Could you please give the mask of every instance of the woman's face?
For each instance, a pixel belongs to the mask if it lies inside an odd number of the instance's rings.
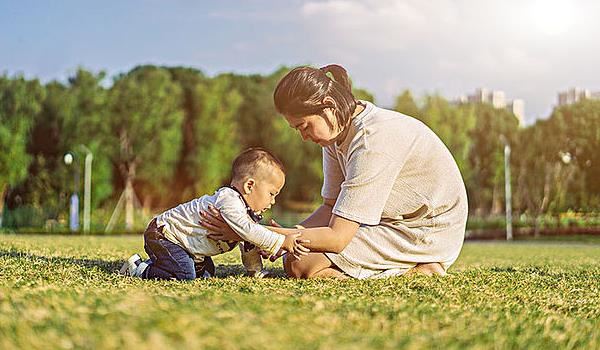
[[[309,140],[323,147],[333,144],[336,138],[340,133],[338,129],[336,119],[331,108],[327,108],[323,110],[324,116],[316,114],[309,115],[302,117],[297,117],[285,116],[286,119],[291,127],[299,131],[304,141]]]

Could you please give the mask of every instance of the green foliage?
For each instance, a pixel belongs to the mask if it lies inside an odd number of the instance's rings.
[[[543,120],[523,130],[517,143],[517,151],[519,156],[515,159],[517,184],[519,191],[516,198],[521,210],[538,216],[546,212],[557,213],[571,208],[586,211],[593,210],[600,205],[600,159],[597,151],[600,140],[600,102],[591,100],[557,108],[547,120]]]
[[[181,126],[183,115],[180,109],[181,89],[172,79],[167,70],[151,66],[142,66],[134,69],[130,72],[117,78],[109,92],[109,117],[93,126],[107,131],[96,136],[104,151],[119,170],[124,182],[132,182],[136,180],[154,184],[167,182],[173,174],[181,145]],[[168,191],[164,186],[146,186],[155,193],[147,194],[158,196]]]
[[[27,176],[27,169],[31,161],[31,156],[25,151],[29,138],[29,134],[34,118],[41,108],[41,102],[44,97],[44,89],[37,80],[28,81],[22,77],[9,78],[3,74],[0,79],[0,193],[4,195],[5,186],[15,186]]]
[[[420,110],[413,98],[412,93],[408,90],[404,90],[402,94],[397,97],[395,102],[394,109],[395,110],[401,113],[417,118],[421,115]]]
[[[375,98],[374,97],[371,93],[364,89],[358,88],[353,88],[353,94],[356,99],[366,101],[373,103],[375,102]]]
[[[409,276],[376,280],[334,280],[330,279],[296,280],[282,278],[281,261],[266,266],[280,278],[258,279],[243,277],[237,249],[228,254],[215,257],[218,278],[188,282],[142,280],[119,276],[115,272],[126,257],[142,248],[142,237],[84,237],[0,235],[0,348],[137,348],[142,347],[216,349],[331,349],[384,349],[415,348],[466,349],[509,348],[522,349],[571,348],[592,349],[600,347],[600,246],[598,240],[586,244],[570,242],[467,243],[447,278]]]
[[[28,81],[21,77],[10,78],[4,75],[0,79],[0,227],[3,226],[4,205],[9,186],[15,186],[27,177],[27,170],[32,158],[26,149],[29,139],[29,135],[33,119],[40,109],[40,104],[44,97],[44,90],[37,80]]]
[[[474,112],[476,119],[475,127],[469,134],[472,144],[469,154],[469,161],[475,186],[467,186],[471,207],[476,209],[480,215],[490,214],[498,214],[503,211],[504,195],[504,146],[505,142],[513,146],[518,135],[518,122],[513,114],[503,109],[496,109],[486,104],[476,104]]]
[[[241,94],[232,86],[232,77],[224,75],[216,77],[206,84],[196,86],[196,93],[202,103],[202,110],[195,123],[195,131],[197,148],[194,153],[191,164],[191,170],[195,177],[194,186],[196,193],[212,193],[217,187],[222,186],[230,176],[231,163],[240,150],[239,143],[237,136],[238,132],[235,119],[242,101]]]
[[[320,200],[319,192],[322,181],[320,146],[302,140],[273,107],[273,89],[290,67],[282,67],[268,75],[223,74],[209,78],[196,68],[141,66],[116,77],[112,86],[106,88],[104,72],[93,73],[81,68],[64,83],[52,81],[44,85],[18,77],[0,76],[0,198],[8,191],[7,204],[11,211],[21,206],[28,206],[43,214],[41,221],[64,221],[75,173],[83,179],[83,144],[94,153],[92,207],[108,218],[120,193],[129,184],[135,189],[145,208],[144,215],[211,191],[228,181],[232,160],[239,151],[249,147],[264,147],[276,154],[285,164],[287,171],[286,185],[278,201],[289,209],[313,205]],[[534,218],[557,214],[569,210],[593,212],[600,204],[600,101],[585,101],[556,109],[549,118],[519,130],[515,117],[507,111],[484,104],[454,104],[437,95],[424,96],[417,104],[410,91],[405,89],[396,99],[394,109],[424,121],[447,146],[459,166],[468,191],[471,214],[481,217],[502,215],[504,208],[504,142],[508,142],[513,149],[511,161],[514,211]],[[353,89],[357,98],[373,101],[373,95],[363,89]],[[64,164],[63,156],[67,151],[75,154],[75,163],[69,167]],[[78,192],[82,192],[83,181],[79,181]]]

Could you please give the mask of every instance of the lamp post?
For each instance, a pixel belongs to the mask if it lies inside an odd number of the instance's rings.
[[[512,213],[512,195],[511,186],[510,163],[511,148],[507,139],[503,134],[499,137],[504,144],[504,167],[505,189],[505,199],[506,231],[506,240],[513,240]]]
[[[89,148],[82,144],[78,145],[86,154],[84,161],[84,199],[83,222],[83,232],[87,233],[90,231],[91,205],[91,184],[92,168],[93,154]],[[79,228],[79,200],[78,196],[79,184],[79,166],[75,166],[76,169],[74,173],[75,178],[74,183],[75,188],[71,197],[70,222],[70,227],[71,231],[77,231]],[[73,154],[69,152],[64,157],[65,164],[69,165],[73,163],[74,158]]]
[[[510,145],[506,142],[504,149],[505,175],[505,190],[506,212],[506,230],[507,240],[513,240],[512,219],[512,193],[511,189],[510,160],[511,150]]]
[[[93,154],[89,148],[84,145],[80,144],[79,147],[83,149],[86,154],[84,162],[85,163],[84,170],[84,206],[83,227],[83,231],[87,234],[90,230],[91,204],[91,182],[92,168]]]
[[[75,166],[74,175],[73,193],[70,198],[70,204],[69,227],[72,232],[78,231],[79,227],[79,200],[78,196],[79,180],[79,170],[77,166]],[[65,164],[69,166],[73,163],[74,157],[72,153],[66,153],[64,156],[64,160]]]

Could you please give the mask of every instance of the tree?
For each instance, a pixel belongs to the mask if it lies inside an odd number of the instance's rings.
[[[0,150],[0,205],[0,228],[2,224],[2,220],[6,195],[9,187],[17,184],[27,176],[27,171],[31,158],[26,149],[30,129],[35,115],[39,113],[44,95],[44,89],[37,80],[28,81],[21,77],[11,79],[6,76],[0,76]]]
[[[196,85],[196,94],[200,99],[202,108],[194,127],[196,139],[196,150],[192,154],[189,165],[193,173],[199,175],[195,178],[194,185],[195,193],[207,193],[224,184],[225,180],[230,177],[231,163],[240,150],[237,126],[235,122],[242,100],[240,93],[233,87],[231,75],[222,75],[214,78],[207,84]]]
[[[514,115],[506,110],[493,108],[490,104],[473,104],[476,119],[475,126],[470,133],[472,145],[469,155],[469,163],[472,170],[472,183],[467,188],[471,206],[478,215],[492,214],[496,215],[502,212],[504,195],[504,142],[514,145],[518,135],[518,122]]]
[[[160,195],[169,191],[160,184],[168,182],[173,173],[181,145],[181,125],[184,113],[180,110],[181,100],[181,89],[172,79],[168,71],[152,66],[140,66],[117,78],[109,93],[108,107],[109,115],[106,120],[98,121],[95,126],[101,128],[106,127],[107,132],[97,136],[106,152],[120,174],[124,184],[124,192],[126,215],[126,229],[131,230],[133,226],[134,182],[138,180],[159,185],[154,187]]]
[[[353,94],[356,99],[361,100],[368,101],[372,103],[374,103],[375,99],[373,95],[371,93],[364,89],[360,88],[353,88]]]
[[[395,102],[394,109],[399,112],[413,117],[417,117],[420,115],[420,111],[412,96],[411,92],[408,90],[404,90],[402,94],[397,97]]]

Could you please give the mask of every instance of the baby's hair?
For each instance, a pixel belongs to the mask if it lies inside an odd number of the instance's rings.
[[[232,180],[245,180],[249,178],[258,176],[261,171],[265,170],[269,166],[275,167],[285,174],[285,169],[281,161],[267,150],[260,148],[249,148],[238,155],[235,159],[232,166]]]

